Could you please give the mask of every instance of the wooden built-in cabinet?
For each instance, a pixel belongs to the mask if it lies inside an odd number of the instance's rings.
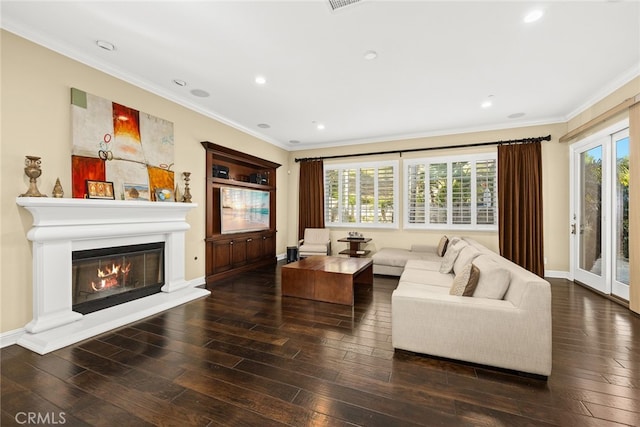
[[[204,140],[202,144],[206,151],[206,239],[206,280],[208,284],[244,271],[276,262],[276,227],[276,169],[282,165],[209,142]],[[264,230],[223,234],[221,230],[221,187],[246,188],[269,191],[269,228]],[[215,177],[213,173],[214,167],[228,168],[228,178]],[[267,182],[250,182],[252,175],[259,175]]]

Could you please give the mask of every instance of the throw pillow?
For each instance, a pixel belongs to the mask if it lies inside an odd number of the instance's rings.
[[[459,296],[472,296],[478,283],[480,275],[480,270],[474,264],[467,264],[460,273],[455,276],[449,294]]]
[[[463,268],[467,265],[471,263],[477,256],[481,255],[481,252],[473,246],[467,245],[460,252],[453,265],[453,270],[454,274],[458,274],[461,270]]]
[[[440,240],[437,249],[437,253],[439,257],[443,257],[446,251],[447,246],[449,241],[447,236],[445,234]]]
[[[503,299],[508,289],[511,279],[511,275],[509,271],[501,266],[488,255],[483,254],[477,257],[473,262],[478,268],[481,274],[476,288],[473,295],[474,297],[478,297],[494,299]]]
[[[445,274],[451,273],[454,264],[460,252],[466,245],[462,240],[453,245],[449,245],[441,262],[439,272]]]

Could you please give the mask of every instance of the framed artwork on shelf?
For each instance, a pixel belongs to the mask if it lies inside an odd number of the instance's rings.
[[[144,184],[140,184],[124,183],[123,188],[124,200],[131,200],[148,201],[150,200],[149,193],[149,189],[148,185]]]
[[[172,189],[166,188],[156,188],[155,191],[155,200],[159,202],[174,202],[175,200],[174,192]]]
[[[104,181],[86,180],[86,184],[87,198],[92,199],[108,199],[112,200],[115,199],[114,191],[113,182],[108,181]]]

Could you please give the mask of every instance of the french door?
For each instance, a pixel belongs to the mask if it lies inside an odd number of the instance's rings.
[[[576,144],[571,147],[571,244],[571,273],[574,279],[606,294],[610,294],[628,300],[629,296],[629,152],[628,121],[610,127]]]

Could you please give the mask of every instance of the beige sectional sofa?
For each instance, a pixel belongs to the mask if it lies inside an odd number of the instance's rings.
[[[498,255],[472,239],[463,238],[451,243],[447,249],[458,253],[450,273],[440,273],[443,258],[438,256],[435,247],[421,247],[421,259],[413,258],[406,260],[398,285],[392,296],[392,342],[394,348],[534,374],[545,377],[551,373],[551,340],[552,336],[550,284],[545,280]],[[455,277],[468,263],[473,263],[479,272],[479,278],[472,296],[450,295],[450,289]]]

